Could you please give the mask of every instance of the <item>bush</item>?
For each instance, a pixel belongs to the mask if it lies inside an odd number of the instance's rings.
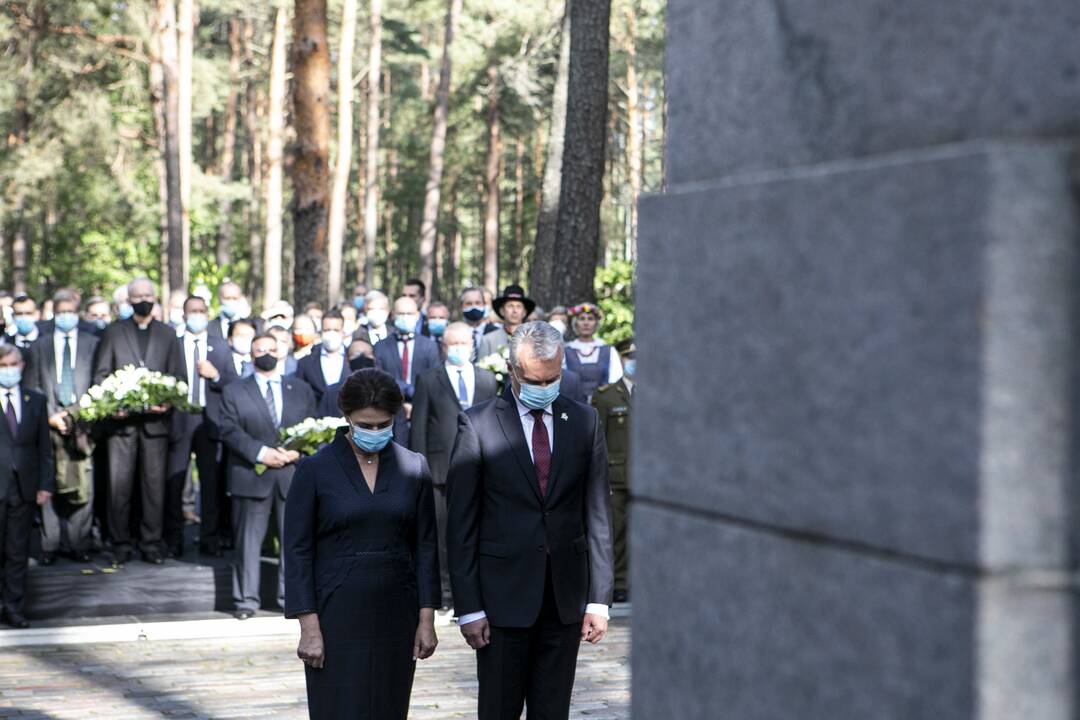
[[[614,344],[622,340],[634,336],[634,266],[631,262],[619,261],[598,269],[595,279],[595,287],[597,298],[597,303],[604,315],[604,319],[600,329],[599,335],[602,340],[610,344]]]

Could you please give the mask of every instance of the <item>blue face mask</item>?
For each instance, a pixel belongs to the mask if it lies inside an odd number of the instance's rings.
[[[352,427],[352,440],[361,451],[368,453],[372,453],[379,452],[388,445],[392,438],[393,434],[393,426],[378,430],[368,430],[356,427]]]
[[[533,385],[522,382],[520,385],[519,398],[522,404],[531,409],[536,410],[544,409],[553,403],[558,396],[560,391],[560,381],[556,381],[546,386],[541,386]]]
[[[452,365],[461,366],[465,364],[470,360],[472,353],[472,348],[467,346],[457,345],[452,345],[447,347],[447,359]]]
[[[131,318],[134,314],[134,310],[132,306],[128,303],[121,303],[118,307],[118,315],[119,319],[124,320]]]
[[[365,300],[364,296],[354,296],[352,303],[354,307],[357,311],[363,311],[365,304]]]
[[[624,362],[623,367],[624,374],[632,378],[635,376],[636,366],[636,359],[629,359]]]
[[[29,335],[33,330],[36,325],[35,319],[24,316],[19,316],[15,318],[15,324],[18,334],[23,335]]]
[[[240,310],[240,304],[236,301],[223,301],[221,304],[221,313],[227,318],[231,319],[237,316]]]
[[[484,319],[487,315],[487,307],[473,307],[462,312],[465,319],[471,322],[476,322]]]
[[[415,330],[416,322],[416,318],[412,316],[399,316],[394,319],[395,328],[402,333],[411,333]]]
[[[441,337],[445,331],[448,321],[442,318],[432,319],[429,318],[428,323],[428,327],[431,334],[437,337]]]
[[[54,319],[57,329],[65,333],[69,332],[78,326],[78,315],[73,312],[63,312],[57,314]]]
[[[100,318],[94,320],[93,323],[96,328],[100,330],[104,330],[108,325],[109,321],[105,319]]]
[[[197,335],[205,331],[208,325],[208,316],[203,313],[194,313],[187,316],[185,321],[187,329],[193,334]]]
[[[22,374],[22,369],[18,367],[2,367],[0,370],[0,386],[8,388],[14,387],[21,382]]]

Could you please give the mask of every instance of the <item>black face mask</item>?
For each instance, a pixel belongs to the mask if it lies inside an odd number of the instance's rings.
[[[274,370],[277,366],[277,358],[270,354],[265,354],[253,358],[253,364],[259,371],[268,372]]]
[[[477,307],[467,309],[463,313],[464,318],[471,322],[476,322],[483,319],[485,316],[485,308]]]
[[[357,371],[363,369],[374,367],[374,361],[366,356],[362,355],[349,360],[349,366],[351,371]]]
[[[153,309],[153,303],[145,300],[131,304],[135,315],[142,317],[149,317]]]

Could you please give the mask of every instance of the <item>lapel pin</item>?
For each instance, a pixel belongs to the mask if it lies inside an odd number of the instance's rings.
[[[566,413],[562,413],[560,419],[564,421],[566,421],[568,420],[568,416]]]

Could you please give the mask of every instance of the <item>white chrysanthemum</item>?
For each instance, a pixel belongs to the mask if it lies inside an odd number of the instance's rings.
[[[89,409],[92,405],[93,401],[89,395],[84,394],[79,401],[79,405],[81,409]]]

